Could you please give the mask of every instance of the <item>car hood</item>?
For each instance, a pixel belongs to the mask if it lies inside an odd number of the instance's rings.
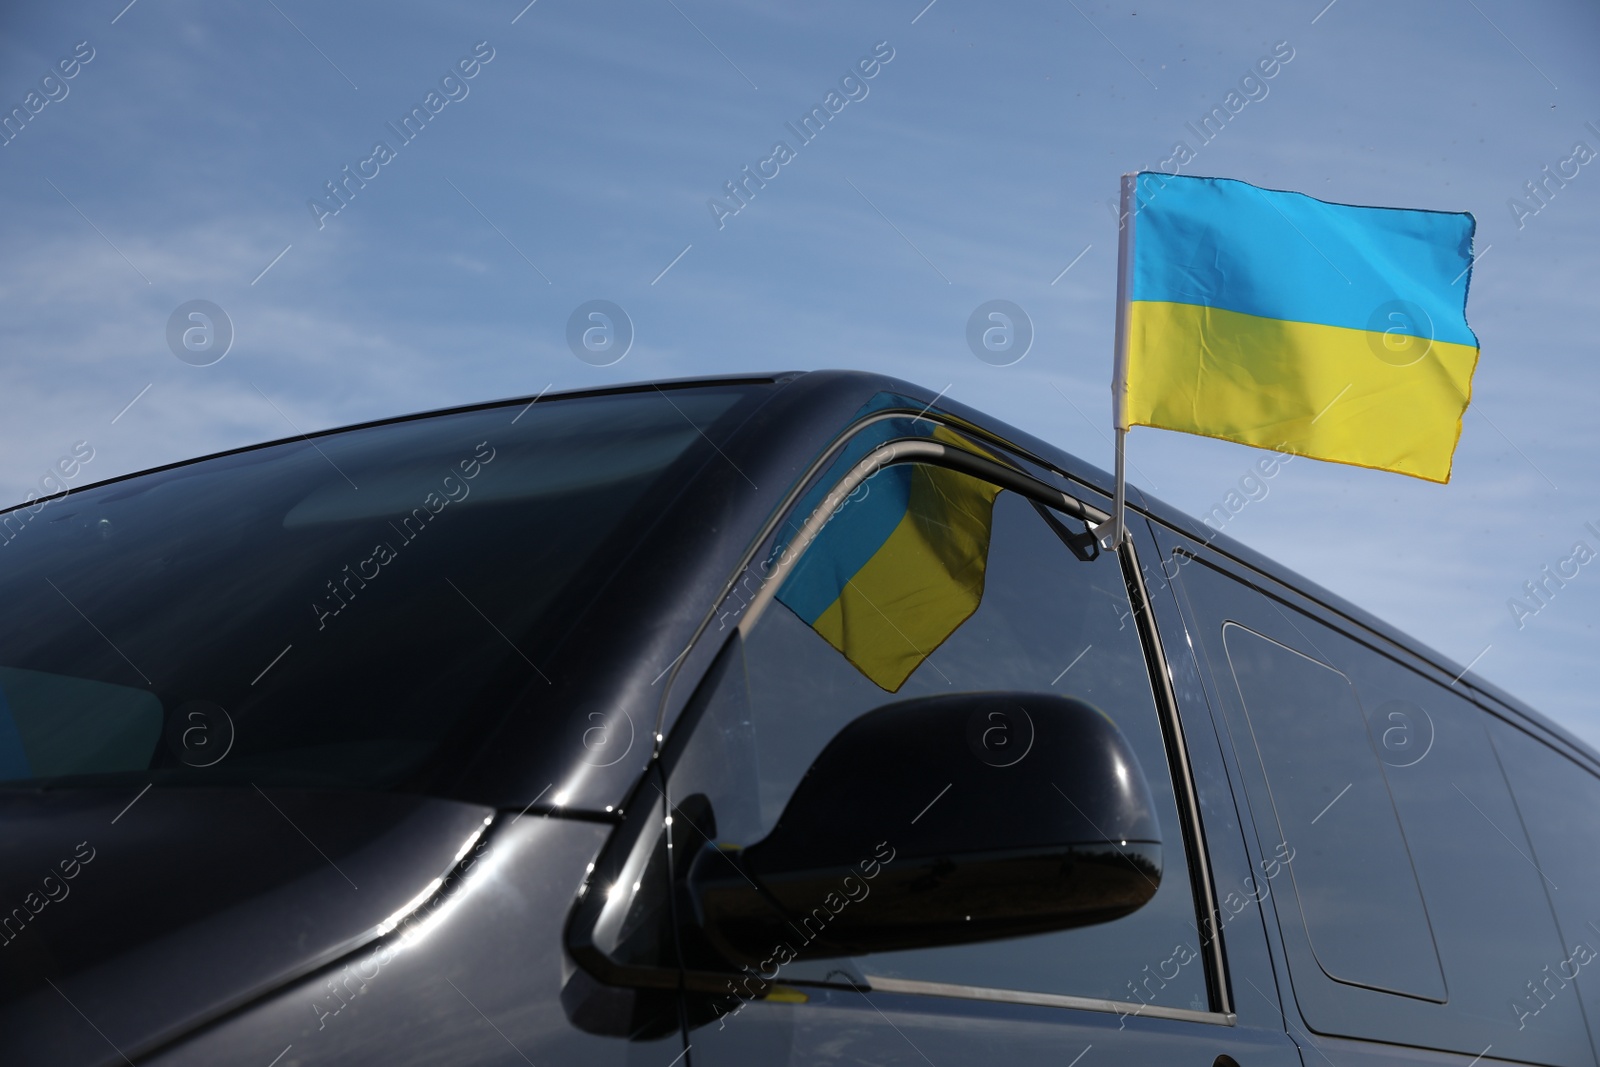
[[[94,1063],[137,1055],[352,951],[388,930],[461,860],[492,819],[493,809],[464,803],[396,794],[250,788],[241,789],[72,790],[0,793],[0,1038],[9,1062]]]

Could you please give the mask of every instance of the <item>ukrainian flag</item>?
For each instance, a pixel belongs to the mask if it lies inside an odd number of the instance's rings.
[[[997,486],[951,470],[923,464],[899,464],[879,470],[826,522],[775,596],[879,687],[893,693],[979,607],[983,592]],[[858,451],[907,434],[905,424],[893,419],[870,427],[853,444]],[[972,447],[944,428],[913,423],[912,434]]]
[[[1172,176],[1147,172],[1136,176],[1126,314],[1125,380],[1118,426],[1146,425],[1197,434],[1447,483],[1480,347],[1464,316],[1475,222],[1470,214],[1341,205],[1228,179]]]

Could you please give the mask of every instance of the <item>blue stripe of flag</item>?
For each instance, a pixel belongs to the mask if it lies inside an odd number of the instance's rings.
[[[1333,204],[1298,193],[1262,189],[1234,179],[1143,173],[1138,176],[1134,239],[1135,261],[1131,299],[1205,306],[1267,318],[1365,330],[1391,330],[1474,347],[1479,344],[1465,316],[1475,221],[1468,213]],[[1389,314],[1397,300],[1421,309],[1423,316]]]

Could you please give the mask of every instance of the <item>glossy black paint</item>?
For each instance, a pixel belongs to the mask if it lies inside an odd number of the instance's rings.
[[[574,1064],[596,1067],[667,1067],[684,1052],[683,1039],[671,1019],[662,1037],[597,1037],[573,1022],[574,1015],[591,1021],[616,1007],[617,991],[601,988],[562,953],[560,939],[568,909],[610,829],[601,823],[512,812],[492,826],[474,869],[445,897],[424,907],[421,935],[402,947],[397,933],[280,989],[160,1053],[136,1060],[141,1067],[209,1067],[239,1063],[281,1067],[370,1064],[386,1067],[499,1067]],[[103,1062],[122,1063],[113,1053]]]
[[[152,788],[148,793],[65,790],[35,793],[0,792],[0,901],[27,914],[33,897],[48,894],[47,874],[65,875],[61,860],[75,858],[79,866],[62,895],[9,935],[1,951],[0,1062],[94,1063],[106,1055],[108,1041],[132,1056],[373,940],[379,926],[455,865],[458,853],[484,828],[490,809],[447,801],[380,793]]]
[[[769,836],[735,854],[704,843],[686,875],[697,919],[714,946],[734,963],[758,963],[822,907],[819,934],[796,949],[796,958],[830,958],[1009,937],[1111,921],[1138,909],[1156,893],[1161,877],[1160,833],[1148,784],[1132,747],[1110,719],[1080,700],[1030,693],[954,694],[892,703],[855,719],[816,757]],[[1021,739],[1005,750],[989,747],[984,735],[998,723]]]

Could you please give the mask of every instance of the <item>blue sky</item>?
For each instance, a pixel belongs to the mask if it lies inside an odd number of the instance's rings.
[[[1524,191],[1585,145],[1600,153],[1600,7],[1578,2],[1101,3],[978,5],[958,0],[770,6],[729,0],[344,5],[97,0],[0,14],[0,109],[55,95],[1,148],[0,497],[17,500],[81,440],[95,449],[77,484],[233,446],[400,412],[598,383],[764,369],[858,367],[922,382],[1107,466],[1117,175],[1167,160],[1180,140],[1194,153],[1183,173],[1223,175],[1343,202],[1474,211],[1479,255],[1468,312],[1483,352],[1450,486],[1297,459],[1227,525],[1227,532],[1388,619],[1600,744],[1595,678],[1600,561],[1587,565],[1521,626],[1507,603],[1584,541],[1600,552],[1600,430],[1594,312],[1600,260],[1600,162],[1583,164],[1540,205]],[[1194,515],[1222,501],[1258,456],[1239,446],[1141,428],[1129,437],[1134,481]],[[1009,367],[979,361],[966,345],[968,315],[995,298],[1017,303],[1034,323],[1033,348]],[[636,333],[626,358],[603,368],[575,358],[566,341],[568,316],[595,298],[622,306]],[[198,298],[222,307],[236,331],[227,357],[203,368],[176,359],[166,339],[174,309]],[[1290,56],[1207,143],[1190,130],[1273,51]],[[794,153],[735,215],[707,205],[782,140]],[[309,207],[328,183],[362,167],[380,139],[394,152],[333,216]],[[808,144],[787,128],[833,92],[848,100]],[[408,144],[390,129],[433,91],[438,110]],[[471,79],[442,80],[478,50]],[[841,83],[878,51],[872,78]],[[64,59],[73,78],[39,84]]]

